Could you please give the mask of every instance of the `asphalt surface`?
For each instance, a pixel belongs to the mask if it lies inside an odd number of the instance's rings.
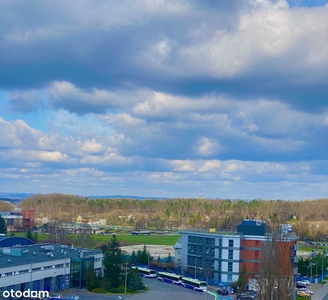
[[[214,296],[206,294],[202,292],[197,292],[183,287],[178,285],[175,285],[159,281],[158,279],[147,279],[143,279],[145,285],[149,287],[148,291],[133,295],[128,295],[121,294],[115,295],[90,293],[84,290],[78,290],[70,295],[76,294],[76,295],[80,296],[80,300],[87,300],[91,299],[98,300],[120,300],[119,295],[122,300],[186,300],[214,300]]]

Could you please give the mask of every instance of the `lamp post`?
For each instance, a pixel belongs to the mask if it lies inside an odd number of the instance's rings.
[[[310,279],[312,284],[312,276],[313,278],[312,274],[313,276],[312,270],[312,266],[315,265],[317,264],[315,264],[311,262],[310,261],[311,270]]]
[[[31,262],[31,266],[30,281],[31,282],[30,285],[31,285],[30,288],[32,291],[33,289],[33,280],[32,276],[33,268],[33,262]]]
[[[148,270],[150,266],[150,246],[148,243]]]
[[[194,270],[195,268],[194,273],[194,277],[196,280],[196,275],[197,269],[201,270],[204,268],[198,267],[196,265],[196,260],[195,258],[195,263]]]
[[[126,294],[127,290],[127,260],[125,263],[125,289],[124,293]]]

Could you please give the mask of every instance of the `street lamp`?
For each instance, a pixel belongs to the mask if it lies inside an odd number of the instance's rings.
[[[32,291],[33,289],[33,280],[32,276],[33,266],[33,262],[31,262],[31,268],[30,279],[31,285],[30,283],[31,287],[30,287]]]
[[[312,266],[317,264],[312,263],[312,261],[311,263],[310,261],[311,270],[310,279],[312,284],[312,276],[313,278],[312,274],[313,276],[312,271]]]
[[[150,266],[150,246],[148,243],[148,270]]]
[[[127,260],[125,263],[125,289],[124,293],[126,294],[127,290]]]
[[[195,263],[194,270],[195,268],[194,272],[195,270],[194,277],[196,280],[196,273],[197,269],[201,270],[204,268],[198,267],[196,265],[196,260],[195,258]]]

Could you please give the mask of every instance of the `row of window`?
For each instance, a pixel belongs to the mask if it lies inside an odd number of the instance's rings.
[[[51,269],[56,268],[56,269],[63,268],[64,268],[65,264],[59,264],[55,265],[51,265],[47,266],[40,268],[42,267],[34,268],[33,267],[32,272],[36,272],[38,271]],[[14,272],[9,272],[1,274],[0,273],[0,277],[12,276],[13,275],[23,274],[31,272],[31,269],[26,269],[22,270]],[[66,267],[69,267],[69,263],[66,263]]]
[[[203,247],[201,246],[192,245],[188,245],[188,254],[195,255],[202,255],[203,253]],[[215,248],[210,248],[206,247],[205,250],[205,256],[208,257],[215,257]],[[231,259],[231,261],[234,257],[234,251],[231,249],[229,249],[228,252],[228,259]],[[221,259],[222,259],[222,249],[218,249],[218,258]],[[258,257],[258,251],[255,252],[255,257]]]
[[[203,241],[205,241],[205,244],[208,245],[215,245],[215,239],[213,238],[208,238],[196,236],[188,236],[188,243],[195,244],[203,244]],[[229,247],[234,247],[234,241],[233,239],[229,239],[228,242]],[[222,239],[219,239],[219,246],[223,247],[222,246]]]

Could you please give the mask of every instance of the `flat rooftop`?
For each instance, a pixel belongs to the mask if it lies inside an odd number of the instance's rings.
[[[48,243],[46,244],[39,244],[23,246],[8,247],[0,248],[0,266],[5,267],[21,265],[44,262],[50,262],[62,259],[69,258],[76,258],[92,256],[102,254],[102,250],[98,250],[72,247],[63,245],[57,245]]]

